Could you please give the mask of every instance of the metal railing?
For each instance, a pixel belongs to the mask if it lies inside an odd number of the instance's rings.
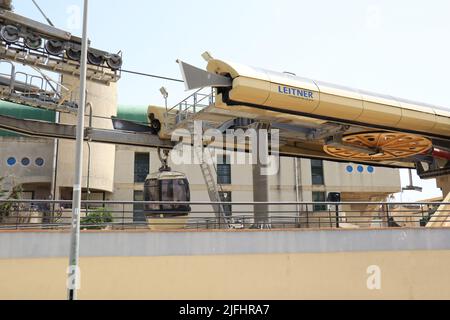
[[[188,217],[174,217],[170,219],[155,217],[147,221],[145,215],[144,204],[171,205],[187,204],[183,202],[109,201],[83,201],[81,213],[81,229],[117,230],[134,229],[147,229],[151,227],[201,230],[206,229],[260,229],[269,226],[273,229],[304,228],[337,228],[341,229],[364,228],[413,228],[424,227],[431,220],[436,223],[444,223],[450,221],[450,203],[435,202],[407,203],[361,202],[343,202],[339,203],[323,202],[272,202],[268,203],[254,202],[189,202],[192,209]],[[71,201],[27,200],[0,200],[0,230],[53,229],[68,229],[71,223]],[[215,217],[212,205],[218,204],[231,205],[232,211],[226,223],[222,219]],[[264,218],[254,216],[255,208],[259,208],[267,204],[269,215]]]
[[[201,88],[196,91],[192,94],[170,108],[166,110],[165,115],[166,119],[174,119],[173,123],[176,125],[185,120],[188,120],[193,115],[214,103],[215,92],[213,88]]]
[[[43,74],[39,69],[32,67],[40,75],[28,73],[20,71],[16,71],[15,65],[9,61],[0,61],[0,75],[2,83],[0,85],[0,96],[5,99],[15,103],[19,103],[36,107],[47,109],[76,113],[78,107],[74,100],[75,96],[73,90],[67,88],[60,83]]]

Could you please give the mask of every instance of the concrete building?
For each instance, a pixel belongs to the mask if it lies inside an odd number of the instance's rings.
[[[269,178],[269,200],[277,202],[290,201],[326,201],[328,192],[340,192],[343,201],[384,201],[389,195],[401,191],[399,170],[393,169],[308,159],[280,158],[280,171]],[[23,197],[31,199],[50,199],[54,191],[56,199],[70,200],[72,196],[74,149],[74,142],[61,140],[56,148],[54,139],[38,139],[2,132],[0,139],[0,166],[1,174],[9,184],[22,184],[24,192]],[[95,143],[85,143],[83,182],[83,199],[88,198],[87,189],[91,200],[109,200],[126,201],[143,199],[143,183],[147,174],[158,170],[160,163],[156,150],[130,146],[118,146]],[[252,169],[250,164],[230,164],[226,162],[234,155],[221,153],[216,156],[217,180],[222,188],[224,201],[246,202],[253,201]],[[117,112],[107,107],[116,104],[114,87],[91,88],[96,84],[90,83],[90,92],[111,90],[100,95],[110,97],[106,100],[90,94],[88,98],[94,111],[93,126],[111,129],[111,120],[104,119],[116,115],[122,119],[147,122],[147,106],[119,106]],[[191,189],[191,200],[196,201],[209,201],[207,191],[199,165],[171,165],[172,169],[186,173]],[[48,121],[55,121],[55,113],[2,102],[0,106],[0,112],[22,118],[38,119]],[[125,208],[130,219],[137,220],[142,219],[142,208],[138,206]],[[271,213],[279,215],[292,215],[292,207],[271,206]],[[194,206],[191,216],[212,216],[210,208]],[[226,208],[235,216],[249,211],[249,206],[231,206]],[[74,123],[75,115],[61,115],[59,121],[63,123]],[[319,211],[327,209],[317,204],[312,210]]]

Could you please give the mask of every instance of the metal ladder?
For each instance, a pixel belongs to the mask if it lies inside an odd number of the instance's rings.
[[[225,214],[224,206],[223,206],[221,197],[220,196],[220,192],[223,192],[222,186],[215,181],[214,176],[214,172],[217,176],[217,172],[215,166],[212,164],[212,169],[210,163],[213,163],[211,155],[207,147],[205,148],[201,145],[194,145],[195,154],[199,160],[202,173],[207,189],[210,201],[217,203],[212,205],[214,211],[217,219],[219,220],[220,225],[224,225],[226,228],[230,228],[230,220]]]

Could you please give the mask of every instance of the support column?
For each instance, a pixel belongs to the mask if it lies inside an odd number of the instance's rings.
[[[269,202],[269,177],[264,170],[268,165],[269,146],[267,128],[269,127],[265,124],[256,124],[256,145],[258,152],[257,159],[252,166],[253,184],[253,202]],[[269,217],[269,208],[267,204],[262,204],[260,205],[254,205],[254,228],[270,228]],[[265,129],[264,132],[260,130]]]

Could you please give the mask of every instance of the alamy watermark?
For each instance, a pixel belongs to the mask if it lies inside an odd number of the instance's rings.
[[[81,271],[79,267],[80,266],[71,265],[67,268],[66,272],[68,275],[66,282],[66,285],[67,289],[74,290],[79,290],[81,287]]]
[[[263,129],[249,128],[245,130],[241,129],[232,129],[226,130],[225,135],[217,129],[212,128],[204,130],[202,121],[194,121],[193,133],[187,129],[177,129],[172,133],[171,140],[178,143],[170,154],[170,159],[173,164],[178,165],[184,165],[199,164],[203,163],[212,164],[216,161],[219,155],[223,155],[225,149],[228,156],[227,164],[234,165],[260,165],[261,169],[260,174],[268,176],[277,174],[279,170],[279,130],[275,129]]]
[[[381,290],[381,269],[379,266],[375,265],[371,265],[366,269],[366,273],[369,275],[366,281],[367,288],[370,290]]]
[[[371,5],[367,7],[366,12],[366,17],[365,24],[366,28],[373,31],[377,30],[381,27],[382,23],[382,11],[380,7],[376,5]]]
[[[80,6],[74,4],[67,7],[66,10],[67,17],[66,22],[66,26],[68,30],[73,31],[77,31],[81,29],[82,21],[82,11]]]

